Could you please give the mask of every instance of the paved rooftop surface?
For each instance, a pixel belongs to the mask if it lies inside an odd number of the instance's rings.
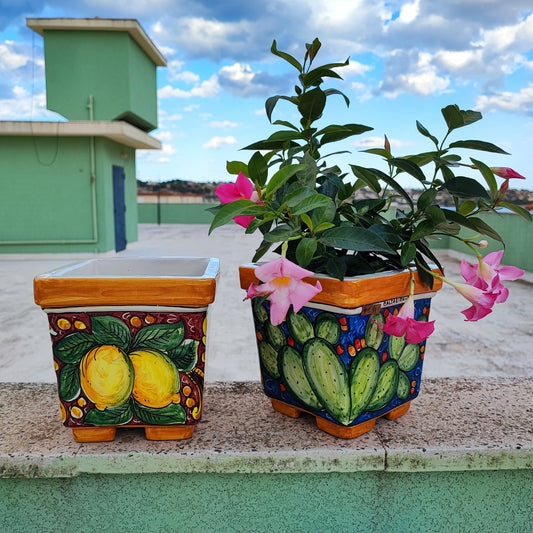
[[[238,265],[250,261],[259,239],[256,235],[244,235],[240,226],[232,225],[217,229],[209,237],[207,225],[157,225],[141,224],[139,228],[139,240],[119,254],[111,253],[104,256],[211,256],[220,258],[221,270],[215,303],[210,307],[206,381],[259,381],[259,369],[249,302],[243,302],[244,292],[239,288]],[[460,311],[470,305],[450,287],[446,285],[433,299],[431,319],[436,321],[436,330],[428,341],[424,370],[425,377],[533,377],[533,312],[529,308],[533,286],[533,275],[528,273],[523,281],[509,282],[510,294],[508,302],[496,306],[493,313],[476,323],[465,322]],[[91,255],[5,255],[0,255],[0,382],[32,382],[55,383],[47,317],[33,301],[33,276],[83,259]],[[461,281],[458,258],[443,252],[441,256],[449,278]]]

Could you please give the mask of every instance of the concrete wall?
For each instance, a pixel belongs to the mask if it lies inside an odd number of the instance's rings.
[[[2,207],[0,213],[0,253],[106,252],[115,248],[114,227],[112,165],[123,166],[125,170],[126,232],[128,242],[137,241],[136,183],[135,174],[135,154],[133,149],[103,138],[96,138],[95,143],[96,158],[95,209],[93,213],[93,187],[91,180],[90,138],[70,137],[5,137],[0,144],[0,191]],[[94,221],[96,221],[98,239],[95,241]]]
[[[90,119],[88,108],[89,95],[94,96],[94,120],[126,120],[147,132],[157,128],[156,67],[127,32],[109,31],[84,31],[44,30],[44,42],[46,69],[47,108],[57,112],[70,120],[86,120]]]

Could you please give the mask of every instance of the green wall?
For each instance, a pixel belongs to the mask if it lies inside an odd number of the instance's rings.
[[[506,245],[503,257],[502,264],[513,265],[533,273],[533,224],[512,213],[504,213],[498,214],[486,213],[478,216],[489,225],[494,228],[503,239]],[[460,241],[454,238],[448,236],[439,241],[430,241],[432,248],[443,249],[450,249],[458,252],[474,254]],[[489,252],[502,249],[502,244],[493,239],[485,239],[489,241],[489,247],[486,249],[480,249],[483,255]],[[464,237],[470,237],[474,235],[474,231],[463,231],[460,235]]]
[[[346,532],[442,533],[457,532],[480,533],[505,531],[522,532],[531,531],[531,503],[533,499],[533,470],[474,471],[306,473],[302,474],[198,474],[82,475],[71,478],[30,479],[26,478],[0,479],[0,529],[4,532],[69,533],[73,531],[144,531],[148,533],[161,531],[208,532]]]
[[[0,145],[0,194],[2,205],[0,212],[0,253],[41,253],[106,252],[115,248],[112,165],[123,166],[125,170],[126,231],[128,243],[137,241],[136,183],[135,174],[135,153],[133,149],[103,138],[95,138],[96,181],[94,185],[96,198],[96,214],[98,241],[94,243],[91,172],[90,138],[70,137],[4,137]],[[20,241],[26,244],[11,244]],[[42,241],[54,241],[47,244]]]
[[[214,216],[208,210],[215,204],[169,204],[161,203],[159,206],[159,214],[157,204],[138,203],[138,217],[139,223],[183,224],[210,224]]]
[[[94,120],[126,120],[147,132],[157,128],[156,66],[127,32],[111,31],[44,30],[44,38],[47,104],[47,108],[59,113],[69,120],[89,120],[88,100],[91,94],[94,98]]]

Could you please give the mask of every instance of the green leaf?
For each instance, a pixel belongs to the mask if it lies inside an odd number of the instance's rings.
[[[533,220],[533,218],[530,212],[520,206],[508,202],[502,201],[500,201],[499,205],[508,209],[519,215],[526,220],[531,221]]]
[[[273,243],[263,240],[261,244],[257,247],[256,252],[253,257],[251,261],[255,262],[259,261],[264,255],[271,247]]]
[[[88,411],[84,419],[84,423],[86,424],[98,426],[108,426],[123,425],[129,423],[133,417],[133,411],[129,400],[120,406],[101,410],[94,408]]]
[[[324,231],[320,237],[319,242],[327,246],[343,249],[358,251],[371,251],[393,253],[393,251],[385,241],[375,233],[364,228],[356,227],[341,226]]]
[[[379,194],[381,191],[381,187],[378,180],[374,174],[370,172],[370,170],[366,168],[351,164],[350,166],[354,175],[372,189],[375,193]]]
[[[297,127],[291,123],[287,121],[279,120],[277,120],[272,124],[276,125],[280,125],[285,126],[296,131],[299,131]]]
[[[298,105],[298,110],[305,121],[309,124],[320,118],[326,104],[326,94],[318,87],[317,87],[305,93],[300,97],[300,101]]]
[[[432,141],[438,148],[438,139],[434,136],[417,120],[416,123],[417,128],[420,133],[425,136],[432,140]]]
[[[471,110],[467,110],[465,111],[461,110],[461,113],[463,117],[464,123],[466,125],[468,125],[478,121],[482,119],[482,115],[480,112]]]
[[[70,401],[76,398],[81,390],[80,379],[80,369],[78,364],[65,364],[60,371],[58,382],[58,393],[60,398],[65,401]]]
[[[296,258],[299,265],[304,268],[310,263],[316,251],[318,242],[313,238],[304,238],[300,240],[296,249]]]
[[[138,331],[133,340],[133,345],[132,349],[151,349],[166,352],[175,348],[183,341],[185,333],[185,326],[182,320],[174,324],[156,324],[147,326]]]
[[[509,155],[506,151],[491,143],[483,141],[475,140],[466,140],[464,141],[457,141],[449,145],[449,148],[460,148],[471,149],[493,153],[497,153]]]
[[[196,365],[199,342],[191,339],[186,339],[183,343],[168,351],[168,355],[178,369],[184,371],[191,371]]]
[[[477,203],[471,200],[466,200],[459,206],[458,211],[460,214],[465,216],[471,213],[476,209],[477,205]]]
[[[481,219],[474,217],[466,217],[452,210],[446,209],[442,209],[448,221],[454,222],[464,227],[485,235],[503,243],[502,237],[493,229]]]
[[[243,199],[228,203],[222,206],[218,212],[215,215],[209,229],[209,234],[216,228],[228,223],[236,216],[242,215],[247,211],[251,213],[245,214],[256,215],[264,212],[264,208],[252,201]],[[250,212],[253,209],[253,213]]]
[[[256,185],[263,187],[267,180],[268,176],[268,168],[267,161],[259,151],[256,151],[251,157],[247,166],[249,174],[247,177]]]
[[[273,40],[271,47],[271,53],[283,59],[289,63],[297,69],[301,73],[303,70],[303,68],[299,61],[289,54],[278,50],[277,47],[276,40]]]
[[[425,214],[432,220],[435,225],[441,224],[446,221],[445,215],[440,207],[436,205],[430,205],[424,209]]]
[[[183,407],[179,404],[172,403],[163,408],[151,408],[143,405],[137,402],[134,402],[134,408],[136,416],[143,422],[149,425],[158,425],[181,424],[185,423],[186,419],[186,413]]]
[[[416,227],[411,237],[411,242],[419,240],[431,234],[435,231],[435,225],[431,219],[425,219],[420,222]]]
[[[267,199],[271,197],[274,192],[278,189],[291,177],[295,174],[300,171],[305,170],[306,166],[304,165],[288,165],[280,168],[272,177],[262,192],[262,197]]]
[[[346,95],[340,91],[336,89],[327,89],[323,91],[326,96],[326,97],[331,95],[335,94],[339,95],[343,97],[348,108],[350,104],[350,101]]]
[[[264,240],[271,243],[278,242],[286,241],[295,236],[298,231],[294,229],[287,225],[283,224],[278,226],[273,230],[269,232],[264,234]]]
[[[120,320],[112,316],[91,316],[91,326],[93,334],[99,344],[106,345],[114,345],[126,351],[131,341],[131,335],[128,327]]]
[[[77,332],[66,336],[56,343],[53,349],[54,354],[56,358],[65,363],[76,363],[80,362],[84,355],[99,344],[94,336],[84,332]]]
[[[248,177],[248,168],[246,164],[240,161],[228,161],[226,164],[226,169],[229,174],[233,175],[237,175],[241,172],[246,176]]]
[[[313,231],[313,223],[311,219],[307,214],[304,213],[300,215],[300,217],[304,224],[306,224],[308,228],[312,231]]]
[[[313,195],[306,198],[297,205],[291,210],[291,215],[296,216],[301,214],[306,213],[312,210],[320,207],[324,207],[333,202],[329,197],[318,193],[313,194]]]
[[[285,197],[285,204],[289,207],[293,207],[299,204],[303,200],[315,194],[315,191],[307,187],[298,187],[289,193]]]
[[[417,202],[417,206],[419,210],[424,210],[432,204],[435,199],[437,192],[435,189],[428,189],[421,194]]]
[[[412,242],[405,242],[402,246],[400,257],[401,263],[404,266],[410,265],[415,258],[416,254],[416,245]]]
[[[471,160],[481,173],[487,184],[490,190],[493,197],[495,197],[498,191],[498,186],[493,171],[487,165],[480,161],[473,158]]]
[[[426,181],[426,177],[418,165],[412,161],[408,159],[402,158],[392,158],[388,162],[392,165],[416,178],[417,179],[422,182]]]
[[[351,136],[358,135],[371,130],[374,128],[358,124],[347,124],[345,125],[331,125],[317,132],[316,136],[322,135],[321,145],[342,140]]]
[[[474,179],[460,176],[448,180],[445,182],[444,187],[451,195],[461,198],[483,198],[490,199],[490,198],[485,189],[481,184]]]
[[[465,125],[464,118],[458,106],[456,105],[449,105],[444,108],[441,111],[448,127],[449,131],[459,128]]]
[[[342,78],[338,73],[331,69],[326,67],[319,67],[312,70],[307,73],[300,76],[302,83],[303,87],[308,87],[322,83],[322,78],[329,77],[331,78],[342,79]]]

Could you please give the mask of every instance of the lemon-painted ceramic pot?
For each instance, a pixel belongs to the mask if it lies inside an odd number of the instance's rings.
[[[218,259],[166,257],[162,258],[130,258],[94,259],[41,275],[34,279],[35,300],[48,314],[62,419],[65,425],[72,429],[75,440],[82,442],[113,440],[118,426],[140,426],[145,428],[146,438],[153,440],[190,438],[202,414],[208,306],[214,300],[218,270]]]

